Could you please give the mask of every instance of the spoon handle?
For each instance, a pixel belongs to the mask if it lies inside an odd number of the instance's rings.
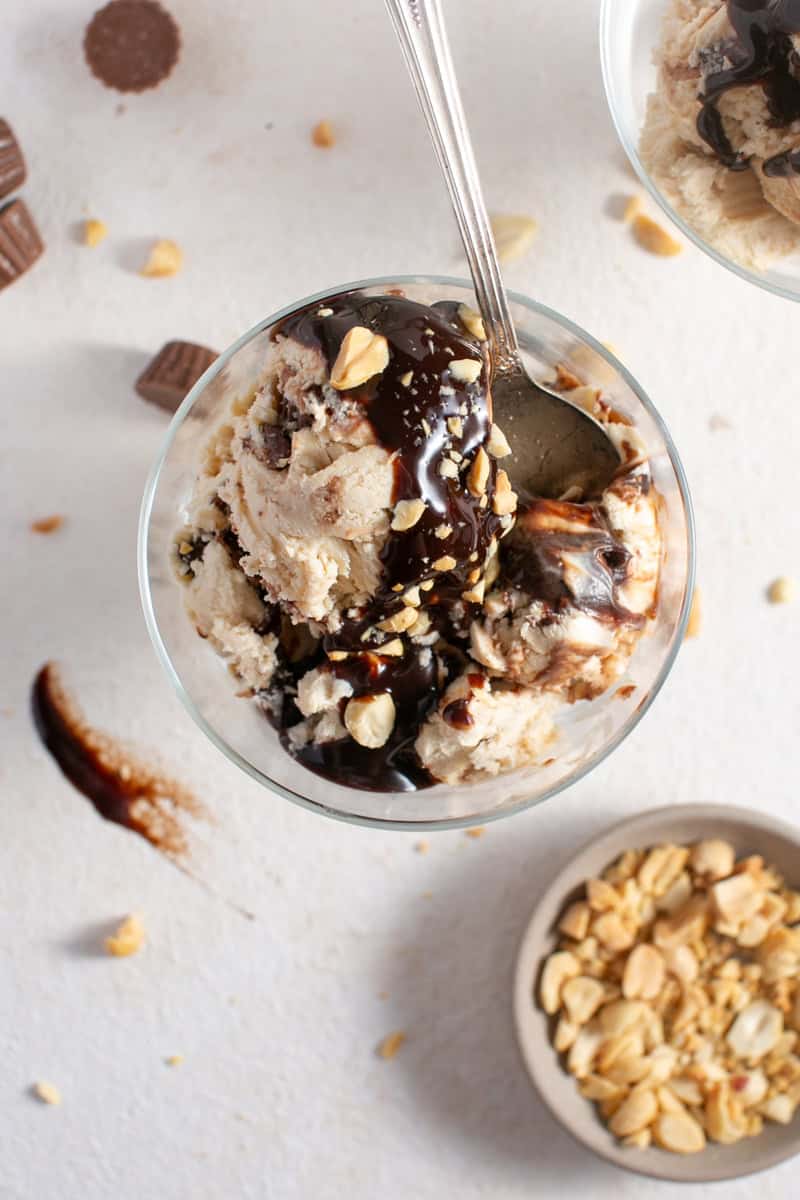
[[[481,314],[486,324],[497,371],[519,371],[519,350],[501,274],[448,42],[440,0],[384,0],[399,40],[450,194],[470,268]]]

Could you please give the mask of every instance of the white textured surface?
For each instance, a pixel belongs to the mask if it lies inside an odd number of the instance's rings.
[[[777,574],[800,574],[796,488],[800,412],[790,348],[797,347],[798,310],[727,275],[692,248],[673,261],[648,258],[607,213],[608,196],[631,187],[601,96],[593,0],[554,5],[450,0],[451,25],[491,207],[532,212],[542,225],[536,248],[507,278],[615,344],[668,418],[690,473],[698,514],[705,631],[684,650],[665,692],[628,744],[571,793],[470,840],[460,833],[431,836],[428,856],[415,855],[411,836],[370,833],[323,821],[262,792],[207,746],[171,693],[147,641],[135,588],[134,533],[141,488],[167,422],[133,395],[131,382],[166,338],[186,336],[220,348],[268,311],[319,287],[371,274],[463,270],[456,234],[413,99],[379,2],[170,0],[186,38],[182,66],[157,93],[123,100],[94,83],[81,62],[80,39],[92,0],[5,0],[0,48],[0,109],[16,127],[31,164],[25,194],[50,248],[32,273],[0,296],[3,602],[8,630],[0,686],[0,1197],[4,1200],[143,1200],[388,1198],[678,1195],[600,1164],[555,1127],[533,1094],[517,1058],[510,1027],[510,975],[515,945],[540,886],[569,850],[619,814],[687,799],[752,804],[797,821],[799,607],[769,608],[763,588]],[[47,657],[58,657],[92,718],[162,753],[213,807],[218,821],[194,867],[217,893],[257,912],[250,923],[127,833],[103,823],[60,776],[36,740],[26,709],[30,678]],[[142,912],[152,943],[140,957],[113,961],[96,952],[102,931],[131,908]],[[147,239],[172,235],[186,249],[186,271],[174,280],[146,281],[134,273]],[[727,1187],[727,1196],[795,1197],[797,1168],[789,1164],[760,1180]],[[94,251],[75,244],[72,226],[89,212],[109,222],[110,239]],[[337,123],[341,141],[328,153],[309,145],[308,128],[323,115]],[[377,1060],[374,1045],[392,1029],[406,1029],[409,1042],[392,1063]],[[63,1106],[50,1110],[26,1093],[42,1077],[62,1089]],[[68,524],[50,539],[28,533],[31,518],[64,512]],[[711,433],[711,412],[726,415],[733,428]],[[185,1063],[170,1070],[162,1057],[179,1052]]]

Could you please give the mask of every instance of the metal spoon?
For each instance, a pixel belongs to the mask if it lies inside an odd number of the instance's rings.
[[[523,364],[507,300],[448,43],[440,0],[386,0],[448,188],[470,267],[478,303],[488,336],[493,366],[492,394],[494,419],[506,435],[513,454],[503,462],[513,486],[523,499],[533,496],[559,497],[569,493],[593,494],[602,490],[620,467],[619,454],[601,426],[583,411],[531,379]]]

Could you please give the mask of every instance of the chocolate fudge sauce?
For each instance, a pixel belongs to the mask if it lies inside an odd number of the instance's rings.
[[[731,88],[758,84],[762,86],[773,124],[778,127],[787,126],[800,117],[800,58],[791,41],[791,34],[800,33],[800,0],[727,0],[728,17],[735,37],[721,46],[711,62],[724,64],[705,75],[697,126],[700,135],[724,165],[733,170],[747,169],[749,162],[747,157],[735,151],[726,132],[717,104],[720,97]],[[800,152],[785,152],[764,161],[763,170],[767,176],[787,176],[800,172]]]
[[[630,612],[618,599],[618,589],[625,581],[630,554],[603,522],[596,506],[540,499],[531,503],[519,517],[504,554],[504,580],[547,604],[557,613],[568,604],[601,620],[641,626],[645,617]]]
[[[270,627],[277,635],[279,666],[269,688],[259,697],[285,748],[308,769],[327,779],[374,791],[419,790],[436,782],[419,763],[414,740],[448,684],[469,666],[469,627],[483,606],[464,595],[481,583],[491,559],[502,545],[503,579],[549,604],[555,619],[568,602],[609,621],[641,623],[619,603],[617,593],[630,561],[626,550],[603,523],[597,505],[534,501],[522,515],[523,528],[509,537],[511,520],[493,513],[498,467],[489,454],[485,488],[469,488],[469,470],[477,452],[489,442],[492,420],[489,365],[481,343],[467,335],[452,301],[426,307],[397,294],[371,297],[355,292],[341,294],[289,315],[273,330],[273,339],[285,337],[322,352],[331,371],[347,331],[361,325],[386,338],[390,359],[385,369],[360,386],[339,393],[342,404],[355,404],[371,423],[376,441],[393,457],[393,501],[421,500],[426,507],[409,530],[390,530],[381,551],[382,576],[375,595],[363,607],[344,610],[339,628],[298,648],[294,643],[298,629],[271,610]],[[316,668],[350,684],[338,710],[343,722],[349,699],[389,693],[395,705],[395,722],[387,743],[377,749],[364,748],[351,737],[301,744],[294,731],[305,719],[296,702],[299,680]],[[278,425],[267,430],[263,445],[249,448],[273,469],[285,467],[291,451],[291,433],[303,418],[284,397],[276,397],[281,407]],[[442,719],[454,729],[467,729],[474,723],[467,694],[445,705]],[[241,552],[234,528],[229,526],[222,537],[235,562]],[[413,612],[416,627],[380,628],[397,615]],[[452,363],[467,359],[479,365],[472,383]],[[470,690],[490,686],[485,675],[477,671],[467,677]]]
[[[408,587],[433,578],[438,595],[457,598],[466,587],[468,571],[485,560],[490,541],[500,533],[500,520],[465,489],[462,470],[458,479],[441,475],[439,466],[454,453],[460,457],[454,465],[460,468],[488,439],[491,421],[487,368],[478,342],[466,335],[451,304],[429,307],[398,296],[367,297],[359,293],[331,299],[286,318],[275,331],[322,350],[331,368],[347,331],[361,325],[385,336],[390,349],[389,367],[360,387],[339,394],[362,405],[381,445],[396,455],[394,501],[419,498],[425,502],[426,510],[411,530],[391,533],[382,555],[384,571],[380,604],[395,609],[403,605],[389,591],[395,583]],[[449,363],[465,359],[481,362],[481,373],[475,383],[466,383],[452,376]],[[438,572],[432,564],[445,555],[455,558],[459,567],[449,572]],[[492,495],[496,470],[492,460],[487,494]],[[460,421],[461,431],[454,434],[447,421]],[[438,536],[445,526],[451,530],[445,537]],[[477,559],[467,563],[473,552]]]
[[[421,769],[412,745],[430,709],[451,676],[452,663],[428,647],[417,645],[400,634],[380,631],[377,624],[406,608],[401,594],[414,586],[431,582],[418,610],[430,620],[431,628],[449,643],[466,645],[470,613],[476,607],[461,598],[471,585],[469,575],[483,570],[493,540],[504,532],[501,519],[491,511],[496,465],[491,458],[483,508],[480,498],[467,489],[465,472],[478,449],[488,440],[491,428],[488,370],[479,342],[468,337],[457,316],[457,304],[445,302],[432,308],[395,295],[368,297],[359,293],[342,295],[288,316],[272,336],[287,336],[323,351],[330,370],[346,333],[355,326],[364,326],[387,338],[391,360],[385,370],[364,385],[341,393],[343,400],[354,400],[364,408],[377,440],[395,458],[393,501],[419,499],[425,503],[425,512],[410,530],[391,531],[381,553],[383,573],[377,594],[364,610],[350,611],[340,629],[324,638],[324,651],[348,653],[346,659],[325,666],[352,686],[352,696],[390,692],[396,708],[395,727],[386,745],[376,750],[366,749],[351,739],[321,744],[310,744],[292,752],[312,770],[336,781],[345,777],[349,785],[376,790],[413,790],[433,783],[426,771]],[[480,362],[480,374],[473,384],[457,378],[449,367],[455,359]],[[283,743],[289,746],[288,729],[301,715],[293,704],[282,704]],[[400,635],[405,650],[401,657],[381,655],[382,645]],[[447,459],[455,468],[455,474],[443,475],[439,467]],[[437,569],[438,560],[454,559],[452,570]],[[450,614],[455,605],[462,620],[456,625]]]

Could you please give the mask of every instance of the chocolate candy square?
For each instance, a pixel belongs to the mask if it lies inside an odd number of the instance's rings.
[[[172,341],[167,343],[148,365],[135,384],[135,390],[142,398],[163,408],[171,413],[175,412],[193,385],[217,357],[215,352],[203,346],[182,341]]]
[[[25,181],[27,174],[26,164],[19,144],[8,122],[0,117],[0,199],[4,198],[20,187]]]
[[[26,205],[21,199],[17,199],[0,208],[0,291],[14,282],[30,268],[43,252],[44,246],[36,226]]]

